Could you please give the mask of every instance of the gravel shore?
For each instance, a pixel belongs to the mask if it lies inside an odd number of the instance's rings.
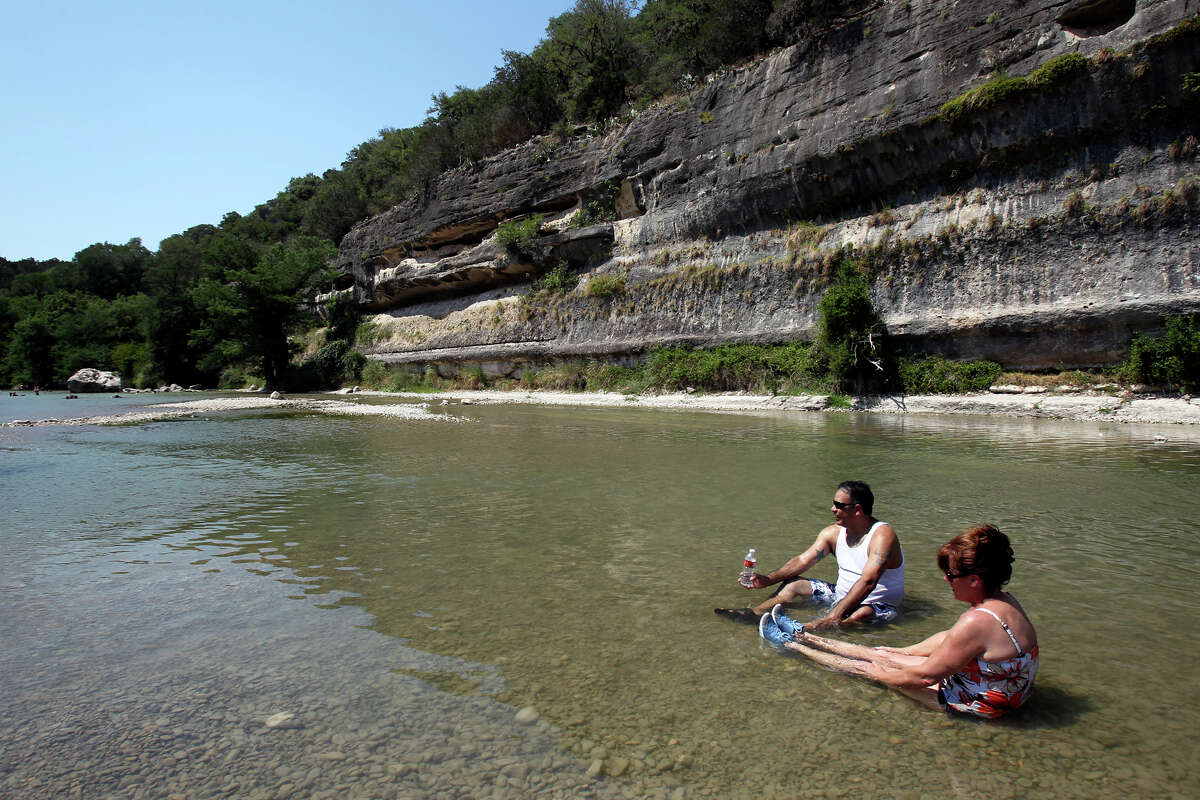
[[[1065,420],[1155,424],[1190,425],[1200,424],[1200,400],[1181,397],[1119,396],[1103,393],[982,393],[967,395],[895,395],[855,398],[849,408],[832,408],[827,396],[815,395],[773,396],[736,393],[708,394],[685,393],[633,395],[585,392],[463,390],[435,393],[357,392],[363,395],[481,404],[535,404],[573,406],[615,406],[736,412],[757,411],[813,411],[901,414],[995,415]]]
[[[3,426],[42,425],[97,425],[136,424],[213,413],[261,409],[294,409],[334,415],[375,416],[412,420],[463,421],[460,417],[429,411],[430,404],[532,404],[566,406],[629,407],[728,412],[760,412],[764,411],[850,413],[976,415],[1166,425],[1200,425],[1200,401],[1187,397],[1161,397],[1150,395],[1116,395],[1099,392],[980,393],[968,395],[895,395],[854,398],[849,408],[832,407],[827,396],[813,395],[772,396],[737,393],[708,394],[686,393],[633,395],[591,392],[464,390],[430,393],[415,393],[342,390],[333,394],[349,397],[369,396],[422,401],[418,403],[370,404],[353,401],[250,395],[166,403],[127,413],[67,419],[15,420]]]
[[[215,398],[160,404],[125,413],[64,419],[18,420],[3,423],[0,427],[61,425],[126,425],[183,418],[205,414],[262,409],[297,409],[317,413],[354,416],[374,416],[413,420],[462,421],[457,417],[429,412],[426,404],[366,404],[349,401],[282,397],[276,400],[259,394],[234,397]]]

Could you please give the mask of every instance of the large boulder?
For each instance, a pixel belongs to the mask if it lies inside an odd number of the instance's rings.
[[[114,373],[103,371],[93,368],[82,368],[69,378],[67,382],[68,391],[75,393],[84,392],[118,392],[122,390],[122,382],[120,377]]]

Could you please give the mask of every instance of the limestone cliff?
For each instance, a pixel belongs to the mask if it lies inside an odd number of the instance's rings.
[[[481,365],[498,375],[526,361],[585,356],[626,357],[662,344],[792,340],[811,336],[816,308],[838,250],[852,245],[871,268],[873,302],[896,341],[909,350],[999,361],[1013,369],[1101,365],[1119,358],[1132,333],[1155,325],[1164,313],[1200,312],[1200,184],[1196,135],[1200,62],[1199,0],[1014,0],[1005,4],[916,0],[881,3],[808,48],[796,46],[704,81],[700,86],[602,132],[536,140],[474,166],[444,174],[424,194],[354,228],[340,245],[339,260],[347,290],[384,333],[369,355],[390,363]],[[498,225],[534,214],[545,215],[538,240],[519,256],[494,241]],[[583,280],[570,294],[530,294],[530,280],[564,263]],[[576,213],[594,201],[616,209],[616,222],[571,228]]]

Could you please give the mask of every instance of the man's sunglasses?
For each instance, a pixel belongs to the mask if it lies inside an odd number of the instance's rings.
[[[841,502],[834,500],[832,502],[833,506],[839,510],[845,510],[854,506],[858,505],[852,501],[850,502]]]

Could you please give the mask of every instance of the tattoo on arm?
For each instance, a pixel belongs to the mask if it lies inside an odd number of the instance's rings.
[[[826,554],[824,550],[816,550],[814,557],[814,562],[818,562],[824,558]]]
[[[876,553],[871,555],[870,560],[872,563],[877,564],[881,566],[885,565],[888,559],[888,553]]]

